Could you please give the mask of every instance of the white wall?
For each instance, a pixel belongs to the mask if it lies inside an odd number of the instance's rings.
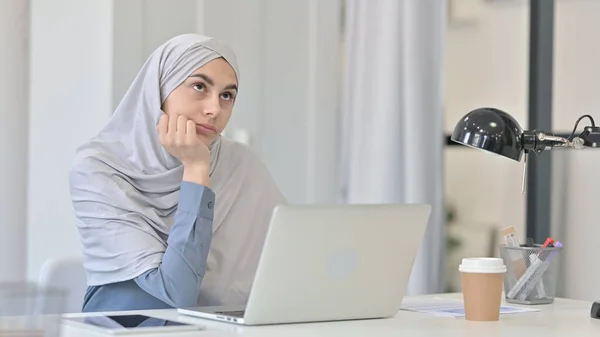
[[[0,1],[0,71],[0,116],[2,125],[0,135],[0,268],[0,282],[11,281],[19,281],[25,278],[26,242],[26,180],[27,158],[27,108],[28,90],[27,86],[28,76],[28,53],[29,5],[27,1],[17,0]]]
[[[463,13],[460,17],[451,16],[447,33],[446,76],[446,103],[445,130],[449,135],[458,121],[468,112],[476,108],[487,106],[500,108],[512,114],[520,123],[523,128],[527,127],[527,89],[529,32],[528,1],[477,1],[463,2],[459,0],[452,3]],[[514,225],[524,241],[525,239],[525,204],[526,196],[521,194],[521,181],[523,165],[501,157],[463,147],[446,147],[445,154],[445,166],[446,202],[457,208],[457,224],[479,227],[484,226],[494,229]],[[488,184],[495,193],[489,194],[482,188]]]
[[[600,23],[597,16],[600,11],[600,1],[592,0],[560,0],[557,5],[555,60],[553,122],[556,129],[571,131],[577,118],[584,114],[591,114],[595,119],[596,123],[600,125],[600,99],[598,81],[600,77],[600,45],[597,40]],[[600,277],[600,270],[597,258],[597,243],[600,238],[600,223],[596,220],[595,213],[600,200],[597,193],[600,189],[600,179],[597,172],[600,167],[600,152],[590,149],[583,151],[571,151],[563,154],[558,158],[566,161],[566,169],[560,178],[565,189],[554,188],[559,181],[553,181],[554,197],[565,200],[562,205],[565,213],[557,225],[565,235],[564,240],[565,248],[563,262],[564,281],[563,288],[566,295],[577,299],[594,300],[600,299],[600,287],[597,281]],[[586,120],[580,124],[579,131],[590,122]]]
[[[28,278],[35,279],[42,264],[49,256],[79,253],[79,242],[70,201],[67,174],[76,146],[96,132],[109,117],[111,108],[112,54],[112,21],[113,1],[43,0],[31,0],[30,68],[31,72],[30,83],[28,191],[27,227],[28,265]]]

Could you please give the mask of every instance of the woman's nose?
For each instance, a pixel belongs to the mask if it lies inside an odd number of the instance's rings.
[[[212,98],[207,98],[204,105],[204,112],[203,110],[204,115],[211,116],[216,116],[219,112],[221,108],[220,105],[219,97],[210,97]]]

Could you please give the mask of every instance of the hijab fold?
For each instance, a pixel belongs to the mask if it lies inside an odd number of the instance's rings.
[[[89,285],[100,285],[129,280],[159,266],[167,246],[167,238],[173,224],[183,172],[181,162],[166,151],[159,142],[156,126],[163,112],[161,107],[168,95],[196,70],[213,59],[222,57],[232,66],[239,80],[239,71],[235,56],[231,49],[217,40],[197,34],[184,34],[171,39],[154,51],[142,67],[107,124],[98,134],[78,149],[69,176],[72,201],[83,248],[84,262]],[[219,137],[210,147],[211,164],[210,171],[211,188],[216,194],[212,241],[199,301],[200,305],[242,304],[246,302],[260,254],[273,208],[285,201],[266,168],[254,153],[244,145]]]

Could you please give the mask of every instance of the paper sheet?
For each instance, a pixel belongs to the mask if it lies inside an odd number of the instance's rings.
[[[437,316],[448,317],[465,317],[464,306],[463,301],[459,300],[440,298],[431,298],[433,299],[407,301],[403,302],[400,309],[403,310],[419,312]],[[506,305],[501,306],[500,314],[510,314],[532,312],[540,311],[541,310],[527,307],[521,307]]]

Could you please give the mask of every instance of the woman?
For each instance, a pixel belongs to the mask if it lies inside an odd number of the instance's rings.
[[[226,46],[214,39],[194,34],[185,34],[171,39],[153,52],[140,71],[107,124],[98,135],[78,149],[70,174],[71,195],[83,248],[84,262],[89,286],[84,299],[83,312],[149,309],[206,305],[244,304],[247,300],[273,207],[285,201],[265,167],[253,153],[243,145],[221,138],[220,134],[228,123],[237,94],[239,72],[234,53]]]

